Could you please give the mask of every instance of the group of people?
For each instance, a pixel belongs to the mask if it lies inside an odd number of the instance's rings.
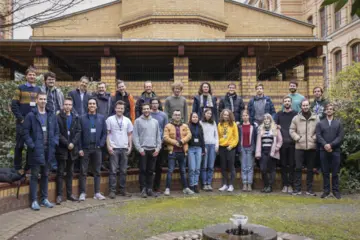
[[[236,94],[236,85],[230,82],[227,92],[217,105],[217,98],[212,95],[211,85],[206,82],[201,84],[197,96],[193,98],[192,113],[188,115],[186,98],[181,95],[183,88],[182,82],[175,82],[172,86],[173,96],[167,97],[163,105],[152,89],[152,83],[148,81],[144,83],[144,91],[137,101],[126,90],[125,81],[117,81],[117,90],[114,96],[106,91],[106,84],[102,82],[97,83],[97,91],[90,94],[87,89],[89,82],[88,77],[82,77],[78,88],[71,91],[66,98],[56,84],[56,75],[51,72],[44,74],[44,85],[40,87],[36,86],[36,70],[30,67],[26,72],[26,84],[20,85],[16,91],[12,103],[12,110],[16,119],[16,141],[14,167],[18,170],[22,169],[22,153],[24,144],[28,145],[24,170],[31,171],[30,186],[31,208],[39,211],[41,205],[52,209],[53,205],[48,199],[48,175],[51,170],[56,171],[57,198],[55,203],[60,205],[63,200],[63,178],[66,186],[66,199],[72,201],[86,201],[86,180],[90,164],[92,168],[94,180],[94,199],[104,200],[105,196],[100,193],[100,172],[104,161],[109,160],[109,198],[113,199],[118,194],[122,196],[132,196],[126,190],[126,178],[129,154],[135,149],[138,156],[140,173],[139,180],[141,197],[159,196],[160,190],[161,174],[164,160],[168,160],[168,170],[164,195],[170,195],[173,171],[178,163],[184,195],[199,193],[200,186],[205,191],[212,191],[212,181],[216,154],[219,153],[222,177],[222,185],[218,190],[232,192],[234,189],[236,152],[241,154],[241,171],[243,191],[252,191],[255,159],[259,160],[264,186],[262,192],[272,192],[277,162],[280,159],[283,187],[282,191],[296,195],[301,194],[301,174],[304,163],[307,169],[307,195],[315,195],[312,188],[314,169],[316,165],[316,159],[320,159],[322,172],[324,177],[324,192],[321,197],[326,199],[330,194],[330,184],[329,173],[332,168],[332,192],[336,198],[340,198],[338,174],[340,163],[340,145],[344,135],[341,123],[334,119],[334,106],[323,99],[323,91],[321,87],[314,88],[315,100],[311,102],[297,92],[297,82],[290,82],[289,88],[290,93],[283,98],[282,110],[276,113],[271,98],[264,95],[264,88],[262,84],[256,84],[256,94],[249,102],[246,109],[243,99]],[[72,183],[74,168],[79,168],[79,199],[72,192]],[[39,173],[40,177],[40,205],[37,199],[37,188]],[[188,180],[186,174],[186,164],[188,168]],[[117,175],[120,181],[117,187]]]

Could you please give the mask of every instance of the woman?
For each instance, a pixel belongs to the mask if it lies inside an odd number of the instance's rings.
[[[262,192],[268,193],[272,192],[272,184],[274,183],[276,166],[276,160],[280,159],[279,151],[282,145],[282,136],[280,132],[277,128],[270,114],[264,114],[264,122],[259,126],[258,131],[256,147],[256,153],[255,155],[256,159],[260,160],[260,168],[264,185]]]
[[[219,147],[220,162],[221,166],[222,176],[222,182],[223,186],[218,190],[232,192],[234,189],[233,185],[233,181],[235,177],[235,168],[234,164],[235,158],[235,149],[238,143],[239,138],[238,135],[238,128],[235,122],[233,113],[228,109],[224,109],[220,115],[220,121],[218,125]],[[228,178],[228,172],[226,171],[230,171],[230,181]]]
[[[203,186],[203,190],[207,191],[211,191],[213,190],[211,185],[213,176],[215,159],[216,159],[216,153],[218,152],[219,146],[217,126],[212,117],[212,113],[211,109],[205,109],[204,112],[202,121],[200,123],[203,129],[204,134],[205,150],[205,155],[204,159],[202,163],[201,173],[201,177]]]
[[[243,124],[239,126],[239,139],[238,150],[241,154],[241,172],[243,187],[242,191],[252,191],[253,176],[254,168],[253,169],[254,163],[254,157],[253,157],[255,149],[256,144],[256,140],[257,134],[256,127],[250,123],[249,118],[249,114],[248,110],[243,110],[242,114],[242,118]]]
[[[192,112],[196,112],[199,116],[203,116],[203,111],[208,108],[212,110],[213,119],[217,122],[218,122],[217,111],[217,98],[213,96],[212,95],[211,85],[207,82],[203,82],[200,86],[198,93],[200,95],[195,96],[193,100]]]
[[[199,193],[198,184],[200,173],[201,160],[203,155],[205,154],[205,149],[204,136],[203,129],[199,122],[199,118],[197,113],[191,113],[190,117],[189,126],[192,136],[189,142],[188,159],[189,177],[189,181],[190,189],[196,193]]]

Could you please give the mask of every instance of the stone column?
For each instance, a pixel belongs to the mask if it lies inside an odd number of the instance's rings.
[[[255,86],[257,82],[256,58],[257,57],[242,57],[240,60],[241,81],[241,94],[245,103],[246,104],[254,94],[255,90]]]
[[[188,109],[188,113],[190,113],[192,108],[191,103],[192,105],[192,100],[189,100],[189,93],[190,95],[189,88],[189,58],[187,57],[174,57],[174,82],[182,82],[183,84],[183,90],[182,94],[187,100]]]
[[[50,61],[48,57],[35,57],[34,60],[33,66],[37,69],[37,73],[38,75],[43,74],[49,71],[50,69]]]
[[[101,81],[106,83],[107,87],[107,91],[111,93],[114,93],[116,88],[116,58],[114,57],[102,57],[101,60]]]
[[[324,88],[323,69],[322,62],[322,58],[310,57],[305,60],[304,65],[304,80],[307,81],[307,97],[308,97],[312,96],[314,87],[320,87]]]

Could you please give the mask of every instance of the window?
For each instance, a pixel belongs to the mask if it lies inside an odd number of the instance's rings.
[[[354,44],[351,48],[352,56],[352,61],[356,62],[360,62],[360,43],[358,43]]]
[[[326,23],[325,8],[321,8],[319,14],[320,12],[320,37],[325,37],[326,35]]]
[[[311,24],[313,24],[313,17],[311,15],[309,18],[308,16],[307,22]]]
[[[335,30],[339,29],[341,25],[341,10],[340,10],[336,12],[335,13]]]
[[[340,72],[342,68],[342,53],[340,49],[339,51],[338,51],[334,53],[335,67],[335,72],[336,74]]]

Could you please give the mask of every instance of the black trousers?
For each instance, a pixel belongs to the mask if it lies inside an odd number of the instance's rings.
[[[316,153],[316,149],[306,150],[300,150],[296,149],[295,152],[295,181],[294,183],[295,191],[301,191],[301,183],[302,169],[304,160],[306,160],[307,176],[306,181],[307,187],[307,191],[312,191],[313,183],[313,178],[314,174],[313,170],[315,163]]]
[[[56,179],[57,191],[57,196],[62,196],[63,190],[63,180],[65,177],[66,191],[67,197],[70,197],[72,193],[72,184],[73,178],[74,162],[69,155],[67,159],[57,159],[58,166],[57,171]],[[64,176],[64,175],[64,170],[66,174],[66,176]]]
[[[156,191],[158,191],[160,188],[161,181],[162,169],[163,164],[168,156],[169,152],[162,147],[162,148],[160,151],[156,161],[155,172],[155,174],[153,188]]]
[[[220,163],[221,167],[222,179],[222,185],[233,185],[233,182],[235,178],[235,168],[234,164],[235,160],[235,149],[230,150],[230,151],[225,147],[220,146],[219,149]],[[230,172],[230,181],[229,179],[228,172]]]
[[[320,153],[323,175],[323,191],[327,193],[330,193],[330,169],[331,167],[332,177],[332,191],[335,192],[339,192],[339,178],[338,174],[340,169],[340,151],[331,152],[331,153],[321,150]]]
[[[264,187],[272,187],[273,183],[274,183],[275,177],[276,171],[275,173],[276,167],[276,159],[275,159],[270,156],[271,148],[269,147],[264,147],[266,148],[262,148],[260,163],[260,170],[262,174],[263,184],[264,182]]]
[[[95,194],[100,192],[100,171],[102,159],[102,153],[100,148],[96,148],[92,146],[88,149],[84,149],[84,157],[80,158],[80,173],[79,184],[80,194],[82,193],[86,193],[86,178],[87,176],[89,163],[91,164],[94,170],[93,175],[94,173],[94,190]]]
[[[280,150],[281,171],[281,173],[283,186],[289,186],[293,187],[294,181],[295,158],[295,145],[283,145]]]
[[[153,185],[154,172],[156,163],[157,157],[154,157],[153,154],[156,150],[145,150],[145,155],[143,156],[140,155],[140,159],[139,163],[140,173],[139,179],[140,189],[142,190],[143,188],[152,189]]]

